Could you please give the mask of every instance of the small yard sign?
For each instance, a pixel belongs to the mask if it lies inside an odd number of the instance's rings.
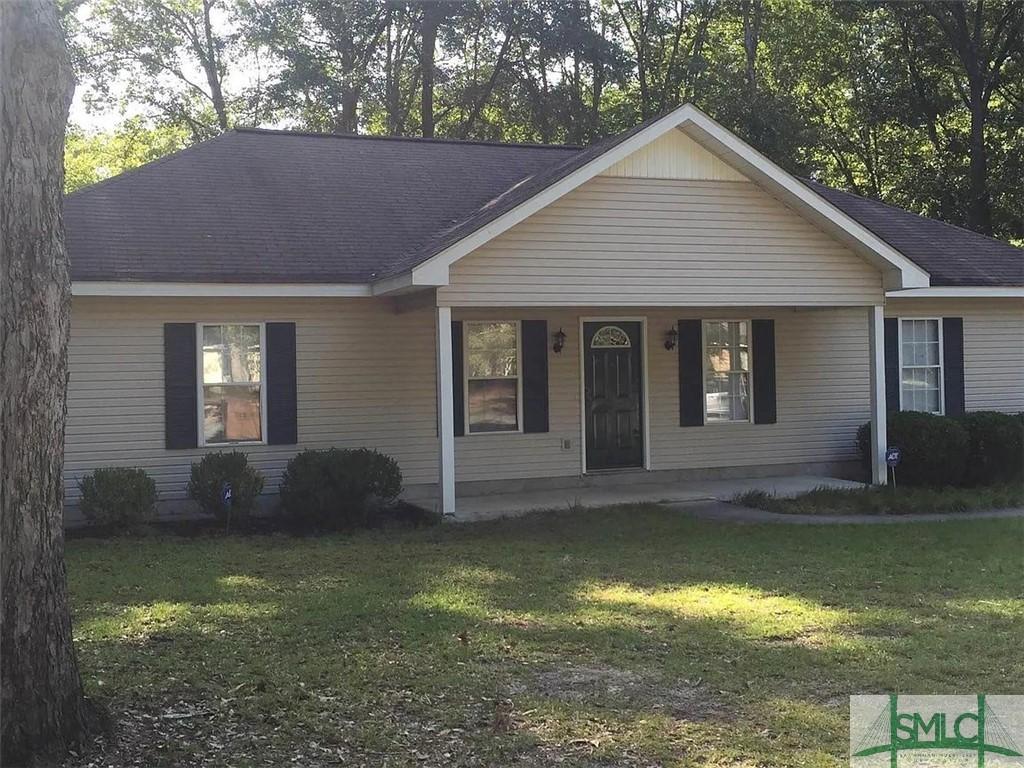
[[[887,466],[894,468],[901,462],[901,449],[897,447],[887,447],[885,455],[885,459]]]

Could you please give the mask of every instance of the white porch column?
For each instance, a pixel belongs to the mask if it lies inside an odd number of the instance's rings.
[[[885,460],[885,453],[887,445],[887,426],[885,372],[884,323],[884,308],[880,305],[868,307],[868,321],[870,345],[870,366],[871,396],[870,400],[871,416],[871,479],[873,484],[883,485],[887,483],[888,472]]]
[[[453,394],[452,324],[450,307],[437,307],[437,389],[438,437],[439,450],[438,465],[438,480],[440,513],[445,516],[455,516],[455,456]]]

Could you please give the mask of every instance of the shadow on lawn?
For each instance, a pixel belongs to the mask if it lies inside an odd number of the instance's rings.
[[[837,705],[850,693],[904,689],[945,691],[963,652],[985,667],[956,683],[994,692],[1023,681],[1013,637],[1020,632],[1022,587],[1018,553],[1022,537],[986,537],[984,525],[955,523],[914,529],[731,527],[690,520],[660,508],[633,507],[397,534],[302,540],[277,537],[73,544],[70,555],[77,632],[88,679],[106,676],[119,697],[133,699],[184,691],[231,699],[240,717],[272,724],[282,738],[342,739],[355,744],[399,743],[410,721],[464,730],[468,741],[520,751],[569,744],[600,722],[614,751],[656,722],[642,741],[645,760],[677,753],[687,739],[734,733],[741,754],[762,759],[799,750],[840,750],[842,740],[826,736],[805,745],[790,732],[797,722],[838,722]],[[513,699],[509,737],[496,721],[503,699]],[[419,740],[436,740],[431,731],[414,729]]]

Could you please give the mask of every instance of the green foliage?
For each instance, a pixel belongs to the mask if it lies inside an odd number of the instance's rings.
[[[1024,425],[1020,417],[991,411],[980,411],[966,414],[959,418],[968,431],[970,442],[970,453],[967,465],[966,482],[973,485],[981,485],[1019,480],[1024,476]]]
[[[1019,507],[1024,505],[1024,487],[1019,482],[971,488],[952,488],[908,487],[901,485],[895,488],[874,486],[854,489],[820,488],[792,497],[781,497],[761,491],[750,491],[736,496],[731,501],[739,505],[782,514],[826,515],[885,515],[959,513]]]
[[[287,521],[298,527],[335,530],[364,527],[372,523],[380,505],[392,502],[402,490],[402,476],[398,464],[393,458],[369,449],[332,449],[325,450],[304,450],[289,461],[280,486],[281,511]]]
[[[121,124],[115,131],[106,133],[88,133],[72,126],[68,130],[65,147],[65,191],[70,192],[147,163],[188,145],[188,134],[182,127],[173,125],[149,126],[139,119],[133,119]]]
[[[155,482],[142,468],[111,467],[97,469],[80,480],[78,484],[81,496],[80,509],[84,516],[92,523],[130,529],[153,518],[157,494]]]
[[[215,516],[220,521],[244,521],[253,511],[256,499],[264,487],[264,478],[258,471],[248,465],[247,456],[243,451],[207,453],[198,463],[191,464],[191,474],[187,489],[188,497],[197,502],[204,513]],[[231,490],[231,500],[229,504],[224,503],[224,491],[227,484]]]
[[[901,448],[901,461],[896,471],[898,484],[939,487],[960,485],[964,480],[970,453],[970,437],[962,422],[954,418],[910,411],[889,414],[887,428],[888,445]],[[857,441],[864,469],[869,472],[871,458],[870,445],[870,422],[858,428]]]

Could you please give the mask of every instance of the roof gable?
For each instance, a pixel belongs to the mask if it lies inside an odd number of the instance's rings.
[[[675,129],[682,130],[706,150],[761,186],[780,201],[797,209],[803,216],[871,262],[881,271],[886,289],[899,289],[929,286],[928,273],[865,227],[762,155],[691,104],[686,104],[665,115],[651,120],[626,133],[582,151],[545,174],[540,174],[502,196],[454,227],[408,261],[407,274],[397,274],[379,285],[381,293],[417,285],[438,286],[447,284],[449,266],[527,217]]]

